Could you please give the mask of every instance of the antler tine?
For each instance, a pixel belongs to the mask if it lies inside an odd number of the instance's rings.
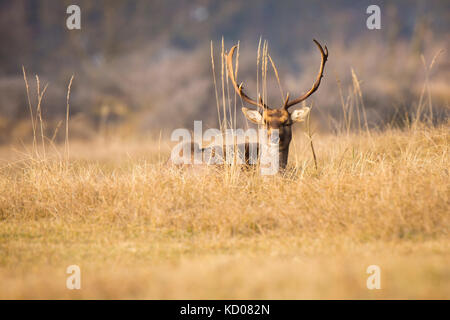
[[[239,86],[236,81],[233,70],[233,63],[232,59],[233,59],[234,52],[237,46],[233,46],[230,50],[227,56],[227,62],[228,74],[233,85],[236,91],[244,101],[257,107],[263,109],[268,108],[267,104],[262,103],[262,99],[261,98],[259,103],[258,101],[252,99],[244,92],[243,88],[243,84],[242,82]]]
[[[289,96],[290,96],[289,92],[288,92],[285,99],[284,106],[285,108],[288,103],[289,101]]]
[[[313,39],[314,42],[318,48],[321,54],[321,65],[319,71],[319,73],[314,84],[310,90],[298,98],[289,102],[287,100],[284,106],[285,110],[292,106],[297,104],[305,100],[317,90],[320,85],[323,74],[324,69],[328,56],[328,50],[326,45],[323,49],[317,40]]]

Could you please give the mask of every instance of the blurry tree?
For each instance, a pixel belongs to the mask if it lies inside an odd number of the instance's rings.
[[[286,82],[298,91],[309,86],[311,69],[316,63],[316,55],[310,39],[314,37],[329,45],[330,51],[330,68],[336,63],[334,71],[329,69],[330,76],[341,67],[335,59],[342,48],[343,56],[338,58],[341,65],[347,58],[346,73],[353,64],[359,65],[354,56],[362,61],[375,54],[360,49],[377,43],[392,50],[380,50],[385,62],[377,66],[376,72],[382,76],[398,74],[398,50],[404,50],[403,42],[411,43],[412,50],[419,54],[434,47],[425,43],[432,40],[437,42],[448,40],[450,1],[403,0],[382,2],[382,29],[378,32],[366,30],[365,23],[367,6],[373,3],[369,0],[355,1],[347,0],[321,1],[228,0],[224,1],[206,0],[77,0],[82,12],[82,29],[69,31],[65,26],[66,9],[73,1],[37,0],[0,0],[0,116],[8,118],[11,114],[21,117],[26,115],[27,105],[15,98],[24,94],[24,88],[21,82],[21,64],[26,67],[30,75],[39,74],[50,85],[44,104],[46,116],[58,118],[64,115],[64,96],[68,79],[75,73],[72,108],[74,114],[82,113],[95,119],[94,110],[101,110],[102,97],[113,97],[131,112],[141,112],[148,123],[163,123],[150,118],[163,116],[165,110],[169,116],[164,121],[172,121],[175,110],[189,97],[189,104],[184,106],[182,124],[204,116],[207,110],[209,117],[214,118],[215,101],[209,54],[209,43],[212,39],[217,45],[223,36],[228,47],[240,40],[242,45],[242,61],[248,61],[241,69],[242,78],[248,79],[254,90],[257,44],[260,37],[269,41],[269,49],[281,73],[291,80]],[[340,109],[332,103],[339,97],[335,88],[333,94],[322,98],[326,107]],[[376,107],[380,102],[369,97]],[[370,85],[376,86],[377,82],[373,80]],[[366,69],[359,73],[364,77]]]

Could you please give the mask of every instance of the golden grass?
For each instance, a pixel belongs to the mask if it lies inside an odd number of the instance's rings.
[[[107,143],[71,143],[71,161],[65,166],[63,146],[59,146],[60,156],[48,149],[45,158],[20,159],[19,153],[14,158],[9,148],[0,150],[0,180],[0,298],[337,298],[450,298],[449,185],[449,161],[450,131],[448,124],[438,128],[420,126],[404,131],[394,130],[357,135],[317,135],[314,140],[318,166],[316,171],[309,148],[309,140],[297,131],[291,150],[291,167],[284,175],[264,176],[246,171],[221,171],[213,168],[178,170],[160,164],[169,154],[168,144],[162,143],[161,152],[157,141],[114,141]],[[66,290],[66,267],[73,264],[80,265],[82,274],[82,290]],[[373,263],[381,267],[381,290],[368,290],[366,268]]]
[[[45,138],[40,106],[45,90],[36,93],[38,104],[33,112],[26,73],[23,68],[33,132],[33,145],[16,149],[0,148],[0,298],[101,298],[243,299],[350,298],[450,298],[450,254],[449,229],[450,195],[449,172],[450,123],[437,127],[424,124],[425,92],[429,95],[428,106],[432,113],[431,97],[426,81],[414,121],[403,130],[390,129],[380,132],[368,128],[359,80],[353,71],[353,92],[347,99],[341,94],[344,122],[339,135],[315,135],[313,144],[309,118],[306,127],[306,135],[296,131],[291,147],[289,169],[283,174],[262,177],[258,172],[228,168],[224,170],[208,167],[176,169],[163,164],[170,154],[170,143],[154,139],[104,139],[88,142],[71,141],[69,158],[69,97],[73,76],[69,83],[66,105],[66,131],[64,145],[54,145],[54,139]],[[233,103],[223,61],[225,50],[223,40],[220,59],[221,89],[217,85],[213,46],[211,56],[219,124],[221,130],[236,127],[236,95]],[[283,100],[283,91],[275,65],[268,54],[268,44],[260,40],[257,58],[257,95],[266,100],[267,63],[269,59],[276,75]],[[66,268],[73,264],[81,266],[82,290],[66,289]],[[381,267],[381,290],[368,290],[366,268],[374,264]],[[352,133],[351,118],[358,116],[358,133]],[[38,124],[41,131],[41,144],[36,137]],[[362,131],[360,111],[365,125]]]

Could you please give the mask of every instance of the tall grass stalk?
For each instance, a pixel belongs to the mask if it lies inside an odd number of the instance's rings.
[[[67,91],[66,102],[66,112],[65,131],[65,144],[64,142],[65,155],[66,161],[69,161],[70,154],[69,141],[69,126],[70,106],[69,102],[70,98],[71,88],[74,77],[74,75],[72,75],[69,82]]]
[[[31,102],[29,88],[26,72],[25,68],[22,64],[22,68],[24,80],[26,88],[27,98],[29,109],[31,121],[33,136],[32,154],[37,154],[36,143],[36,127],[33,114],[33,108]]]

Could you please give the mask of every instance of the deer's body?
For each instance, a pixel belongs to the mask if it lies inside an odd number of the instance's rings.
[[[197,159],[201,164],[210,165],[221,165],[225,163],[233,163],[242,164],[248,166],[255,165],[258,161],[258,157],[260,144],[255,142],[247,142],[234,145],[223,145],[221,146],[215,145],[204,147],[199,146],[199,144],[195,142],[186,142],[181,147],[176,157],[178,161],[175,163],[171,162],[171,164],[181,165],[190,164],[196,164],[195,154],[199,155]]]

